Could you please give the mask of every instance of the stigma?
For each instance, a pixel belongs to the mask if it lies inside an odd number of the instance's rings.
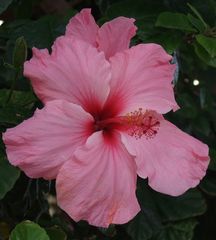
[[[142,108],[139,108],[139,109],[129,113],[124,117],[124,120],[126,128],[127,133],[131,136],[137,138],[135,139],[139,139],[142,137],[146,137],[144,138],[149,139],[155,137],[159,130],[160,126],[159,116],[155,111],[151,110],[142,110]]]

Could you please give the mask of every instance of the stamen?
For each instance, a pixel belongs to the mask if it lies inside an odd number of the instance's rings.
[[[104,131],[108,132],[113,130],[114,129],[125,131],[131,136],[137,138],[135,139],[139,139],[143,136],[147,137],[146,138],[146,139],[153,138],[157,134],[160,127],[160,115],[155,112],[156,111],[150,110],[142,110],[142,108],[139,108],[138,110],[131,112],[124,116],[118,116],[101,120],[95,120],[94,126],[93,127],[93,131]]]
[[[160,126],[160,122],[158,116],[156,112],[151,110],[147,110],[143,111],[142,108],[139,108],[139,110],[137,110],[126,115],[124,120],[126,121],[127,129],[129,135],[134,137],[137,139],[141,138],[144,135],[146,138],[147,139],[155,137],[155,136],[158,132]]]

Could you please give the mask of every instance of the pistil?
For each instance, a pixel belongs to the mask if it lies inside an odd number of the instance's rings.
[[[94,127],[95,127],[95,131],[99,131],[101,130],[108,131],[113,129],[117,129],[121,131],[126,131],[129,135],[138,139],[144,136],[146,137],[146,139],[152,138],[158,133],[160,126],[160,120],[159,116],[155,111],[149,110],[144,110],[144,112],[141,108],[139,109],[129,113],[124,116],[119,116],[102,120],[96,121]]]

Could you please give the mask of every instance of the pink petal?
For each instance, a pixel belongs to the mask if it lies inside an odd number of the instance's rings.
[[[117,133],[112,136],[106,136],[101,132],[96,132],[90,137],[85,145],[75,152],[74,158],[63,165],[57,177],[57,198],[59,206],[72,218],[76,221],[82,220],[86,220],[92,225],[106,227],[111,223],[120,224],[127,222],[135,216],[140,210],[135,194],[136,184],[136,171],[134,161],[120,141],[120,137]]]
[[[111,76],[109,63],[105,59],[103,53],[99,53],[94,47],[80,40],[70,37],[59,37],[54,44],[52,53],[50,56],[47,50],[39,50],[33,47],[33,58],[29,61],[25,62],[24,69],[24,75],[29,78],[30,78],[34,89],[39,98],[44,102],[57,99],[66,100],[82,106],[86,110],[90,112],[93,111],[97,111],[105,101],[109,92],[109,83]]]
[[[175,126],[166,120],[162,120],[157,134],[154,138],[150,139],[141,138],[137,140],[129,135],[122,134],[122,140],[129,152],[136,156],[137,170],[138,174],[143,178],[148,177],[149,184],[154,190],[174,196],[178,196],[186,191],[190,188],[195,187],[205,175],[209,163],[208,150],[207,146],[198,140],[183,132]]]
[[[54,100],[56,101],[48,102],[42,110],[36,110],[36,111],[33,117],[25,121],[16,127],[7,130],[3,135],[3,139],[6,146],[6,150],[8,158],[11,164],[20,167],[29,177],[34,178],[42,177],[46,179],[55,179],[61,165],[71,158],[76,148],[84,144],[86,140],[91,133],[90,125],[93,121],[93,118],[80,107],[74,104],[59,100]]]
[[[116,114],[125,113],[132,111],[138,110],[139,108],[155,110],[160,113],[166,113],[172,109],[176,109],[177,105],[174,98],[174,93],[172,83],[175,67],[175,65],[170,65],[171,56],[166,53],[162,48],[162,47],[156,44],[140,44],[136,46],[117,54],[110,59],[112,70],[111,90],[109,98],[106,105],[106,110],[113,106],[113,102],[116,102],[115,107]]]
[[[96,47],[97,45],[96,40],[96,36],[99,28],[96,23],[92,15],[91,14],[91,9],[84,9],[73,17],[72,17],[69,23],[66,28],[66,35],[68,36],[72,36],[87,42]]]
[[[136,29],[138,28],[134,25],[135,19],[131,18],[122,17],[118,17],[109,22],[105,23],[99,30],[98,33],[98,44],[99,50],[104,51],[107,59],[119,52],[129,48],[130,41],[132,37],[136,34]]]

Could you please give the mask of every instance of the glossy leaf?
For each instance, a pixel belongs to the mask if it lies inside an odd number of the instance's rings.
[[[203,32],[205,31],[206,27],[201,20],[195,17],[189,13],[187,16],[187,17],[189,21],[198,31],[202,33]]]
[[[208,25],[204,20],[201,15],[196,9],[196,8],[189,3],[187,3],[187,4],[193,13],[195,14],[205,27],[206,29],[208,26]]]
[[[33,222],[29,221],[25,221],[21,223],[20,223],[15,227],[11,233],[10,238],[10,240],[46,240],[50,240],[49,236],[47,235],[46,231],[37,224]]]
[[[158,32],[147,37],[145,33],[143,34],[139,32],[138,33],[139,38],[145,42],[154,42],[159,44],[163,46],[163,47],[169,54],[173,54],[179,47],[182,42],[183,38],[182,34],[178,32],[178,34],[174,34],[170,32],[162,30],[164,31],[162,32]]]
[[[205,36],[201,34],[200,34],[196,36],[196,39],[199,44],[206,50],[211,57],[212,58],[216,57],[216,38],[210,37]]]
[[[163,27],[168,28],[175,29],[192,32],[196,32],[196,28],[195,30],[189,21],[186,15],[181,13],[166,12],[162,12],[158,17],[155,25],[159,27]]]
[[[216,57],[212,58],[209,54],[205,49],[205,48],[200,45],[201,44],[195,43],[194,45],[195,51],[198,57],[202,60],[208,65],[214,67],[216,67]]]

